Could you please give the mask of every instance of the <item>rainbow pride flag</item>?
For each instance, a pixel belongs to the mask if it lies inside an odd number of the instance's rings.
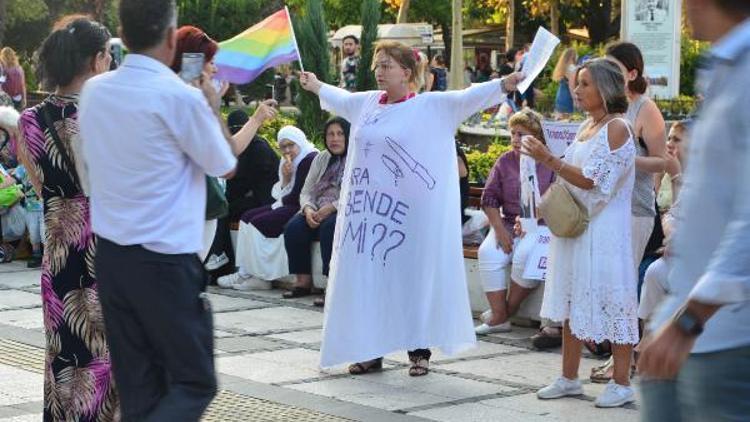
[[[220,48],[214,59],[218,70],[216,78],[237,84],[246,84],[258,77],[262,72],[269,68],[297,60],[301,61],[288,9],[286,8],[275,13],[231,39],[220,43]]]

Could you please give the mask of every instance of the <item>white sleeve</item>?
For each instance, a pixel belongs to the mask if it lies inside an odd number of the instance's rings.
[[[611,196],[614,192],[617,182],[633,163],[632,149],[625,146],[614,151],[610,151],[609,144],[606,137],[599,137],[593,141],[597,142],[591,154],[582,167],[582,172],[585,177],[593,181],[595,187],[594,191],[606,197]]]
[[[201,92],[192,93],[188,96],[183,97],[183,104],[178,108],[180,117],[171,128],[175,134],[177,142],[181,148],[207,175],[217,177],[223,176],[235,169],[237,161],[223,132],[219,121]]]
[[[321,108],[344,118],[353,124],[357,121],[368,99],[377,93],[371,91],[365,92],[351,93],[341,88],[326,84],[322,84],[319,94]]]
[[[503,89],[502,83],[503,79],[497,79],[491,81],[472,85],[471,87],[461,90],[429,93],[439,98],[442,109],[447,110],[452,118],[452,123],[456,128],[464,121],[474,114],[498,104],[504,101],[507,96]]]

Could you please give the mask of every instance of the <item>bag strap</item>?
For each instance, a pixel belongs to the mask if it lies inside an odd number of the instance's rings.
[[[83,192],[82,185],[79,179],[77,171],[75,166],[67,152],[67,150],[58,133],[54,126],[54,123],[50,115],[46,103],[41,109],[41,113],[50,134],[60,155],[68,168],[73,177],[76,186],[80,192]]]
[[[2,151],[8,144],[10,140],[11,136],[9,132],[5,129],[4,128],[0,128],[0,133],[3,133],[5,137],[5,141],[0,146],[0,151]]]

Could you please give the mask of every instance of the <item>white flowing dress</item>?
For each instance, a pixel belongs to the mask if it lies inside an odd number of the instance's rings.
[[[584,176],[594,181],[595,188],[587,191],[576,187],[561,179],[575,197],[589,209],[590,221],[587,230],[577,238],[563,238],[553,237],[550,247],[549,266],[541,312],[541,316],[556,321],[568,320],[573,334],[579,339],[599,342],[606,340],[619,344],[634,344],[638,343],[637,302],[637,279],[634,272],[631,242],[631,200],[635,177],[635,144],[631,133],[630,139],[621,147],[613,151],[609,147],[607,124],[590,139],[581,143],[578,135],[566,151],[564,161],[570,165],[582,168]]]
[[[350,120],[352,128],[336,226],[330,277],[327,292],[321,360],[321,367],[330,367],[341,363],[365,361],[396,351],[435,347],[450,355],[476,345],[463,262],[461,230],[459,185],[454,136],[459,125],[474,113],[498,103],[505,98],[500,79],[459,91],[425,93],[401,103],[378,104],[383,91],[353,93],[328,85],[321,87],[320,98],[322,107]]]

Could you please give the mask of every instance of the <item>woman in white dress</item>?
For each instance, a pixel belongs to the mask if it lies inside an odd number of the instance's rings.
[[[503,101],[521,77],[514,75],[459,91],[425,93],[417,96],[408,86],[416,77],[416,57],[411,49],[397,42],[382,42],[375,49],[374,72],[380,91],[352,93],[318,81],[314,74],[302,73],[299,80],[304,88],[320,96],[322,106],[352,122],[352,132],[341,194],[341,209],[337,218],[330,278],[327,291],[321,366],[328,367],[347,362],[359,362],[350,366],[350,373],[361,374],[382,367],[382,356],[395,351],[409,350],[411,363],[409,374],[413,376],[427,375],[431,346],[453,355],[476,344],[463,265],[459,200],[459,182],[454,136],[459,125],[472,114]]]
[[[616,407],[634,401],[634,393],[630,384],[630,362],[633,345],[638,342],[637,301],[637,286],[631,248],[631,200],[635,175],[635,144],[629,124],[621,115],[629,107],[624,89],[624,77],[616,63],[607,59],[596,59],[586,63],[576,72],[577,84],[574,93],[581,107],[590,115],[562,160],[554,157],[542,143],[533,138],[524,143],[526,153],[555,171],[563,184],[588,210],[590,221],[586,232],[575,238],[553,238],[550,248],[550,260],[541,315],[552,320],[564,322],[562,377],[538,392],[539,399],[552,399],[584,393],[578,377],[582,342],[588,340],[599,342],[608,340],[612,343],[615,366],[613,379],[595,402],[597,407]]]

